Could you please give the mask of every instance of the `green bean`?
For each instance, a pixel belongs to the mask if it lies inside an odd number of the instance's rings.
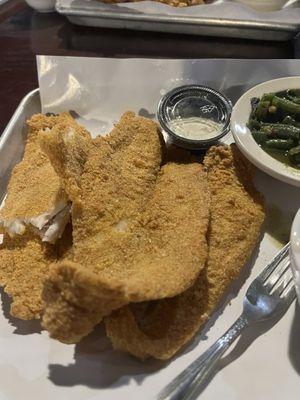
[[[300,146],[299,146],[291,148],[288,152],[288,156],[291,163],[295,165],[300,165]]]
[[[288,150],[294,147],[295,145],[294,140],[292,139],[270,139],[272,140],[267,140],[264,145],[265,146],[268,148],[283,150]]]
[[[270,101],[260,101],[260,102],[257,107],[255,114],[256,114],[258,120],[265,120],[268,114],[268,110],[270,105]]]
[[[290,138],[295,140],[299,140],[300,136],[300,129],[293,126],[288,125],[284,124],[273,124],[267,125],[269,124],[264,124],[261,129],[266,134],[275,138],[286,139]]]
[[[295,119],[290,116],[286,116],[283,120],[283,124],[285,124],[299,128],[300,128],[300,122],[296,121]]]
[[[300,89],[291,89],[275,93],[267,93],[261,96],[260,100],[256,98],[251,99],[251,111],[247,126],[250,130],[254,139],[263,149],[271,154],[276,154],[276,157],[281,157],[286,160],[288,159],[291,165],[300,168]]]
[[[300,97],[300,89],[289,89],[286,91],[289,95],[290,94],[295,97]]]
[[[262,102],[266,102],[267,101],[272,102],[272,101],[275,96],[275,94],[273,93],[266,93],[265,95],[264,93],[261,99]]]
[[[261,123],[255,119],[250,118],[248,123],[247,126],[250,130],[254,129],[255,130],[259,130],[261,126]]]
[[[262,128],[267,127],[273,128],[279,126],[277,125],[281,125],[280,123],[276,122],[272,123],[268,122],[260,122]]]
[[[266,134],[260,131],[254,130],[252,131],[252,135],[254,139],[258,144],[262,145],[266,144],[264,143],[270,138]]]
[[[285,92],[287,93],[287,98],[294,102],[298,104],[300,104],[300,90],[298,89],[289,89]]]
[[[287,99],[292,101],[298,104],[300,104],[300,90],[298,89],[288,89],[288,90],[277,92],[276,95],[278,97]]]
[[[300,104],[296,104],[293,102],[289,100],[275,96],[274,97],[272,100],[272,105],[276,107],[286,113],[290,114],[294,114],[299,115],[300,113]]]
[[[287,90],[283,90],[285,91],[280,91],[275,93],[276,96],[282,98],[286,98],[287,94]]]
[[[291,96],[292,95],[289,95],[285,98],[288,100],[292,101],[293,103],[300,104],[300,98]]]

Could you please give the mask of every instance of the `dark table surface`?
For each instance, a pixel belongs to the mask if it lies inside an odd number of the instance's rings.
[[[38,85],[36,71],[35,58],[36,54],[112,57],[141,57],[164,58],[288,58],[297,58],[300,53],[300,41],[280,42],[270,42],[236,39],[216,38],[171,34],[129,31],[82,27],[73,25],[57,13],[45,14],[39,14],[26,5],[22,0],[10,0],[0,7],[0,79],[1,91],[0,114],[0,133],[2,132],[13,112],[23,96]]]

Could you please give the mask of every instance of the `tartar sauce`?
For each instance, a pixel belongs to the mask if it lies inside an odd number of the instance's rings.
[[[179,136],[189,139],[198,140],[205,140],[210,139],[216,136],[220,133],[223,125],[212,120],[198,117],[190,117],[188,118],[178,118],[173,120],[169,122],[169,127],[173,132]]]

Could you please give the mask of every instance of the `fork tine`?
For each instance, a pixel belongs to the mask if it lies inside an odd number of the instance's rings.
[[[288,304],[291,304],[296,298],[297,297],[295,287],[296,286],[292,286],[288,293],[288,294],[285,295],[285,298]]]
[[[292,281],[293,277],[291,269],[290,268],[286,270],[284,274],[281,275],[281,276],[273,287],[271,291],[271,294],[282,296],[281,295],[290,283]]]
[[[283,248],[275,257],[264,270],[259,276],[258,278],[261,282],[265,282],[277,267],[281,262],[289,253],[290,244],[288,242],[288,244],[283,247]]]
[[[271,273],[269,277],[265,280],[264,285],[268,291],[271,291],[272,289],[277,283],[281,276],[283,276],[290,268],[290,261],[288,256],[284,261],[284,262],[279,263],[276,269]]]
[[[295,288],[294,281],[293,278],[283,291],[282,293],[282,297],[284,297],[288,300],[286,301],[290,301],[290,302],[294,300],[296,296],[296,292]]]

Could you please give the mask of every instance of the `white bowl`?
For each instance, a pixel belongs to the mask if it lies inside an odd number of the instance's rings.
[[[55,4],[56,0],[25,0],[28,5],[34,9],[42,13],[52,12],[55,11]]]
[[[296,288],[297,293],[299,302],[300,304],[300,208],[298,212],[299,213],[297,213],[292,226],[290,241],[291,245],[290,251],[291,265],[293,270]]]
[[[289,0],[235,0],[238,2],[245,4],[258,11],[264,11],[262,12],[269,11],[273,11],[281,9],[288,1]]]
[[[243,95],[234,106],[231,119],[231,128],[236,144],[244,155],[256,166],[275,178],[290,184],[300,187],[300,170],[289,166],[275,159],[265,152],[255,141],[250,131],[246,125],[248,121],[251,110],[250,100],[254,97],[260,97],[265,93],[274,92],[294,88],[300,88],[300,76],[290,77],[277,79],[265,82],[252,88]]]

